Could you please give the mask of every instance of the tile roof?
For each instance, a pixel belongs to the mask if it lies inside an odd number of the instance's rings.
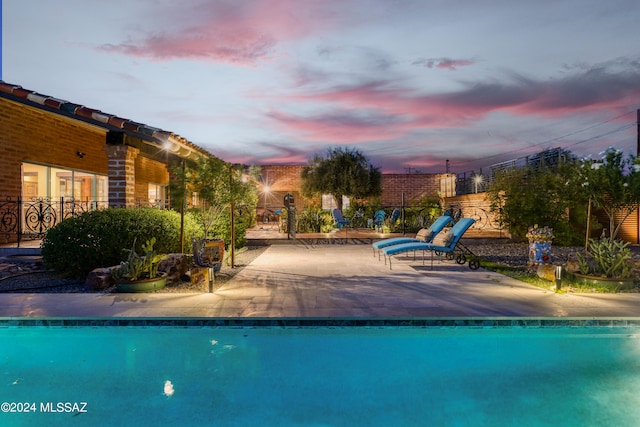
[[[0,79],[0,97],[7,97],[3,94],[11,95],[11,99],[23,102],[27,101],[37,106],[46,107],[47,111],[59,112],[64,115],[77,118],[111,130],[123,130],[145,140],[155,142],[162,145],[169,141],[186,149],[184,152],[195,152],[209,156],[213,155],[206,150],[192,143],[186,139],[172,132],[140,123],[77,104],[25,89],[18,85],[10,84]],[[178,151],[183,152],[183,150],[173,150]]]

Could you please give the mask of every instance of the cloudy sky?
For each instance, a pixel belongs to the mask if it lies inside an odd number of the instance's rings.
[[[561,145],[579,155],[596,154],[611,145],[635,154],[637,142],[636,110],[640,107],[640,2],[634,0],[111,0],[2,0],[2,78],[5,82],[177,133],[225,160],[250,164],[301,164],[335,146],[356,147],[385,172],[444,172],[447,158],[452,172],[466,172]]]

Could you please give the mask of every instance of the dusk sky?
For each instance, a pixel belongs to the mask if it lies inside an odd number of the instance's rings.
[[[176,133],[227,161],[249,164],[302,164],[331,147],[345,146],[359,149],[384,172],[444,172],[447,158],[453,173],[487,168],[496,163],[560,146],[580,155],[596,155],[610,144],[635,155],[637,143],[636,110],[640,108],[640,3],[636,0],[262,0],[2,0],[2,79],[8,83]]]

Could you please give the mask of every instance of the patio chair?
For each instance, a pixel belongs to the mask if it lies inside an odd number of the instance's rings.
[[[375,212],[374,217],[374,221],[375,230],[378,231],[382,231],[384,222],[386,215],[386,214],[383,210],[379,210]]]
[[[381,251],[382,248],[400,244],[417,242],[428,243],[432,242],[435,236],[443,230],[446,226],[452,222],[453,218],[447,214],[439,217],[427,228],[420,229],[415,237],[398,237],[386,239],[372,243],[374,256],[378,255],[378,259],[380,259]]]
[[[431,268],[433,268],[433,257],[435,253],[441,259],[442,255],[445,254],[452,259],[454,258],[454,253],[463,234],[474,224],[475,220],[468,218],[462,218],[446,233],[441,233],[430,243],[414,242],[395,245],[382,248],[382,251],[385,257],[385,264],[388,258],[390,270],[392,268],[391,257],[403,253],[413,251],[415,256],[415,251],[423,250],[423,264],[425,251],[431,251]],[[469,268],[474,270],[479,268],[479,261],[475,255],[466,250],[472,257],[469,261]],[[463,265],[466,261],[466,253],[459,253],[455,261]]]
[[[393,227],[399,219],[401,214],[401,213],[400,209],[396,208],[392,211],[390,222],[391,226]]]
[[[340,209],[336,208],[332,210],[333,219],[339,229],[341,229],[345,226],[349,226],[350,222],[349,218],[345,218],[342,213]]]

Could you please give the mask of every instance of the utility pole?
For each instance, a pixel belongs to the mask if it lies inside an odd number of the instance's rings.
[[[640,156],[640,109],[638,109],[637,112],[637,149],[636,156]]]

